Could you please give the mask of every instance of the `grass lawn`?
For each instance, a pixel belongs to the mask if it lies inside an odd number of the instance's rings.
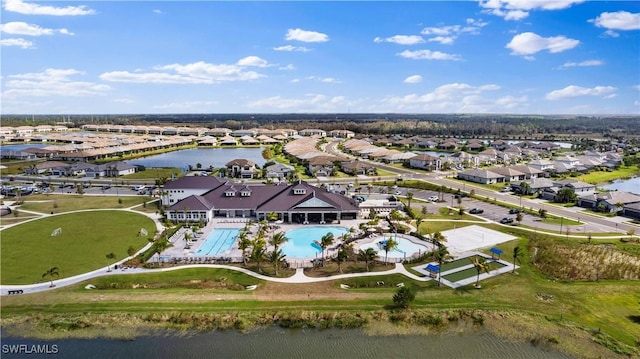
[[[150,201],[152,198],[148,196],[124,196],[120,197],[112,196],[100,196],[70,195],[41,194],[29,196],[27,201],[18,208],[20,209],[43,213],[48,213],[52,211],[56,213],[60,213],[77,210],[93,209],[126,208],[139,205],[146,201]]]
[[[640,175],[640,168],[637,166],[622,166],[617,169],[611,172],[605,171],[593,171],[589,173],[577,176],[578,177],[571,177],[574,179],[593,184],[605,184],[614,180],[619,179],[624,179],[629,178]]]
[[[166,178],[168,179],[172,177],[172,173],[176,178],[182,176],[182,170],[178,168],[147,168],[146,170],[133,173],[122,177],[122,178],[127,179],[155,179]]]
[[[0,280],[2,284],[30,284],[42,281],[42,274],[52,267],[59,267],[60,278],[69,277],[107,266],[107,253],[114,253],[117,260],[126,257],[128,248],[132,246],[137,250],[148,243],[147,238],[136,236],[140,228],[146,228],[152,237],[156,227],[152,220],[142,215],[123,211],[92,211],[52,216],[5,229],[1,232],[2,240],[0,244],[2,268]],[[51,232],[57,228],[62,228],[61,235],[52,237]]]
[[[474,224],[475,223],[453,221],[451,220],[440,220],[436,221],[423,221],[420,225],[418,232],[423,234],[427,234],[431,233],[440,232],[456,228],[460,228]]]

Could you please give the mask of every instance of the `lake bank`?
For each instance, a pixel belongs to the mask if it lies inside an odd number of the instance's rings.
[[[236,346],[264,347],[265,352],[276,350],[273,340],[257,343],[252,342],[257,333],[267,337],[292,330],[316,333],[323,339],[328,332],[337,337],[350,337],[355,333],[359,333],[353,345],[357,347],[372,340],[379,341],[393,340],[396,349],[399,342],[417,340],[439,346],[438,357],[463,357],[467,354],[477,357],[485,350],[488,357],[538,357],[544,352],[546,357],[562,358],[570,356],[588,358],[606,357],[615,358],[615,354],[595,340],[593,333],[571,322],[531,314],[480,310],[457,310],[441,311],[419,310],[394,311],[388,310],[342,312],[298,311],[250,311],[219,313],[177,312],[159,313],[113,313],[95,314],[77,313],[66,315],[38,314],[27,317],[2,316],[3,336],[13,338],[18,342],[27,338],[57,342],[72,340],[96,341],[98,347],[109,341],[145,343],[149,337],[161,335],[165,338],[183,338],[194,336],[210,340],[220,335],[234,337]],[[416,349],[425,348],[412,344],[405,348],[407,356],[399,357],[415,357]],[[316,353],[326,354],[319,357],[331,357],[333,352],[317,349]],[[370,358],[391,357],[373,355],[385,351],[381,349],[373,352]],[[465,352],[457,352],[460,342],[464,342]],[[341,348],[338,354],[344,354],[347,349]],[[225,353],[233,349],[224,348]],[[495,356],[494,350],[502,354]]]

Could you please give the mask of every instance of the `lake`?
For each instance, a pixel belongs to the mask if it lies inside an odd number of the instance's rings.
[[[603,189],[608,190],[615,190],[620,191],[629,192],[640,195],[640,177],[636,177],[631,179],[623,180],[618,180],[614,181],[610,184],[602,186],[598,186]]]
[[[534,346],[527,342],[513,342],[502,339],[483,331],[469,332],[453,335],[409,335],[369,336],[359,330],[335,329],[320,330],[286,329],[275,328],[252,331],[245,334],[234,331],[218,331],[187,336],[165,335],[141,337],[132,341],[99,339],[91,340],[73,339],[50,341],[44,341],[6,337],[2,339],[2,358],[25,358],[34,356],[28,355],[5,354],[10,345],[20,344],[33,345],[41,345],[51,351],[57,351],[56,357],[69,358],[277,358],[365,358],[489,358],[493,359],[530,358],[568,358],[570,357],[542,346]]]
[[[217,168],[224,167],[227,162],[236,159],[245,159],[253,161],[261,167],[267,162],[262,156],[263,148],[195,148],[191,149],[181,150],[124,161],[136,165],[141,165],[147,167],[171,167],[184,168],[190,164],[194,169],[199,162],[204,170],[210,166]]]

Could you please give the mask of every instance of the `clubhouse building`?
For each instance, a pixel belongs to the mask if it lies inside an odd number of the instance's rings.
[[[290,184],[283,183],[276,185],[250,184],[237,183],[209,176],[186,176],[166,183],[162,193],[162,205],[168,206],[167,219],[176,222],[208,222],[215,217],[232,218],[251,218],[259,221],[266,219],[268,213],[276,213],[278,221],[285,223],[336,223],[341,220],[354,219],[358,218],[359,208],[355,200],[300,181]]]

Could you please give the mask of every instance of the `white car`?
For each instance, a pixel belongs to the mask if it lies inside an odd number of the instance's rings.
[[[439,198],[438,196],[430,196],[428,199],[429,201],[436,202],[440,199]]]

